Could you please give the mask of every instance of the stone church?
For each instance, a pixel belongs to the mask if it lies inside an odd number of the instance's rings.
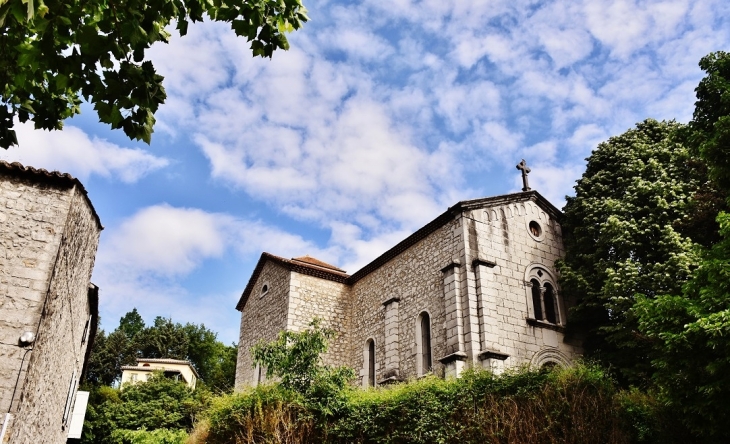
[[[561,212],[536,191],[529,189],[523,160],[524,192],[460,202],[353,274],[308,256],[290,259],[263,253],[236,307],[242,313],[236,379],[237,389],[260,382],[265,376],[265,370],[254,366],[249,348],[260,340],[273,341],[280,330],[302,330],[316,317],[339,333],[324,357],[325,364],[346,365],[356,370],[359,384],[366,387],[418,377],[430,373],[445,376],[458,376],[466,367],[481,367],[497,372],[520,366],[569,365],[581,352],[580,344],[566,338],[564,331],[567,314],[566,300],[561,299],[554,262],[564,254],[560,224]]]

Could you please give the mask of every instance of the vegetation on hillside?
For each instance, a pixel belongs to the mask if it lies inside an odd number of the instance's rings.
[[[169,319],[157,317],[152,326],[146,326],[140,314],[134,309],[121,318],[118,327],[107,335],[103,330],[98,333],[94,342],[86,375],[85,388],[91,392],[83,431],[82,442],[104,444],[183,443],[199,412],[207,406],[210,398],[217,394],[230,392],[234,385],[237,348],[235,344],[227,346],[217,340],[217,335],[203,325],[174,323]],[[200,376],[195,392],[188,388],[184,383],[167,379],[161,375],[156,375],[146,382],[119,387],[123,365],[136,365],[136,358],[165,358],[189,360]]]

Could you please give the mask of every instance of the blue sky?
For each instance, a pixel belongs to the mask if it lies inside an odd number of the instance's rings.
[[[586,158],[599,142],[622,133],[644,118],[690,120],[695,88],[702,75],[696,63],[708,52],[730,49],[730,3],[725,0],[688,1],[594,0],[555,1],[383,0],[341,1],[305,0],[312,20],[290,37],[291,51],[275,53],[273,60],[252,59],[246,42],[224,26],[208,23],[192,25],[187,36],[153,47],[148,55],[164,78],[169,100],[159,111],[152,145],[134,142],[98,123],[91,107],[67,122],[63,132],[42,132],[18,125],[20,146],[0,154],[2,159],[71,173],[83,181],[104,225],[93,278],[101,288],[102,327],[113,328],[124,313],[136,307],[149,323],[157,314],[181,322],[203,323],[227,342],[237,341],[239,318],[235,305],[262,251],[288,257],[308,254],[339,266],[351,273],[460,200],[519,191],[522,183],[515,165],[524,157],[532,169],[530,184],[560,208],[583,171]]]

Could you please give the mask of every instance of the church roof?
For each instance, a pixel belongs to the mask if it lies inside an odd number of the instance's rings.
[[[476,210],[484,208],[520,202],[533,201],[553,218],[559,221],[562,217],[562,212],[536,191],[533,190],[522,192],[477,199],[461,201],[450,207],[446,211],[356,272],[352,275],[347,275],[343,270],[313,258],[306,256],[289,260],[264,252],[261,257],[236,307],[239,311],[243,309],[252,291],[255,283],[266,261],[271,260],[296,272],[350,285],[355,283],[397,256],[447,223],[464,211]]]
[[[292,261],[301,262],[306,264],[328,269],[336,271],[342,273],[346,273],[345,271],[337,267],[330,264],[324,262],[308,255],[296,258],[292,258]]]

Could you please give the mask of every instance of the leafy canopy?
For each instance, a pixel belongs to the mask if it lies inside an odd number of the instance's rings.
[[[653,298],[644,296],[638,297],[632,314],[638,319],[638,330],[652,342],[653,378],[665,403],[681,414],[683,424],[704,442],[729,442],[730,432],[725,425],[730,419],[730,213],[720,210],[717,216],[721,238],[709,248],[703,250],[699,266],[682,290]],[[716,52],[705,57],[699,62],[706,75],[696,89],[697,99],[694,116],[689,126],[692,132],[689,137],[691,148],[704,161],[711,177],[715,179],[725,197],[730,190],[730,67],[730,53]]]
[[[229,23],[234,32],[250,41],[252,56],[271,57],[276,49],[289,49],[289,44],[284,33],[298,29],[309,19],[300,0],[0,0],[0,147],[7,148],[18,143],[13,126],[16,118],[21,122],[32,120],[36,129],[61,129],[64,119],[80,113],[81,97],[93,104],[101,122],[109,124],[113,129],[122,129],[128,137],[150,143],[156,111],[166,98],[162,77],[145,57],[145,51],[157,42],[168,42],[171,34],[166,30],[173,21],[180,36],[186,35],[189,23],[206,19]]]
[[[687,205],[704,180],[698,171],[687,167],[690,157],[687,149],[675,136],[682,125],[672,122],[660,122],[648,119],[625,133],[600,144],[588,159],[586,171],[575,187],[576,196],[567,198],[562,224],[567,257],[558,262],[564,295],[577,302],[571,317],[572,328],[584,332],[586,352],[617,370],[625,382],[644,383],[650,373],[648,353],[650,344],[637,333],[636,321],[631,312],[637,292],[652,297],[661,294],[679,292],[697,262],[694,242],[681,231],[682,222],[688,218]]]

